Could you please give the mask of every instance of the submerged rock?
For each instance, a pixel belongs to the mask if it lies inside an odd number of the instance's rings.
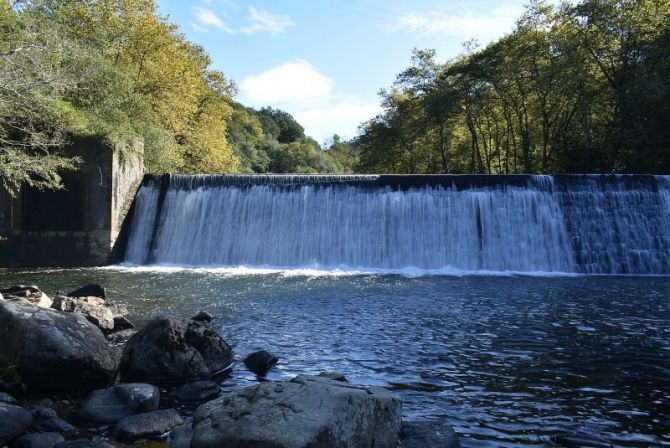
[[[32,423],[32,414],[28,411],[20,407],[4,403],[0,403],[0,447],[3,446],[17,436],[23,433]]]
[[[159,437],[166,433],[176,426],[183,424],[183,421],[175,409],[166,409],[162,410],[139,414],[125,418],[116,425],[116,431],[118,439],[128,441],[142,438]]]
[[[213,319],[213,317],[209,312],[205,311],[199,311],[197,314],[190,318],[193,320],[203,322],[211,322]]]
[[[192,383],[186,384],[177,389],[173,394],[175,399],[180,402],[187,403],[199,403],[215,398],[220,395],[220,387],[219,383],[211,381],[198,381]]]
[[[124,381],[135,381],[179,383],[208,378],[230,366],[234,359],[233,352],[229,345],[208,325],[187,319],[181,319],[163,316],[153,320],[144,328],[130,338],[125,347],[120,368],[121,375]]]
[[[59,433],[53,432],[46,432],[42,433],[36,433],[26,434],[15,439],[13,443],[13,448],[53,448],[57,444],[64,441],[64,439]]]
[[[344,382],[348,382],[348,381],[345,375],[339,372],[333,371],[325,371],[318,374],[319,377],[324,377],[335,381]]]
[[[401,402],[398,397],[379,387],[358,387],[324,378],[300,375],[289,382],[266,382],[225,395],[218,399],[202,405],[197,409],[194,418],[193,448],[217,448],[221,446],[261,446],[291,448],[301,448],[321,446],[340,448],[356,446],[382,448],[396,448],[401,424]]]
[[[193,434],[192,423],[191,422],[177,426],[171,430],[168,436],[169,446],[171,448],[191,448],[191,443]]]
[[[158,409],[160,398],[159,389],[149,384],[135,383],[127,383],[104,389],[94,391],[83,401],[79,414],[82,419],[97,423],[111,424],[138,413],[152,411]]]
[[[19,375],[31,391],[56,392],[81,392],[106,385],[114,375],[118,364],[118,350],[108,343],[99,329],[82,316],[76,314],[64,313],[31,305],[2,301],[0,305],[0,349],[0,360],[8,360],[17,363]]]
[[[458,437],[453,428],[448,423],[441,421],[423,420],[425,421],[417,421],[403,422],[400,437],[402,448],[460,448],[461,446]]]
[[[85,297],[89,296],[98,297],[102,299],[106,299],[106,293],[105,288],[97,284],[89,284],[74,291],[67,294],[67,296],[72,297]]]
[[[252,353],[245,358],[244,362],[247,368],[252,372],[259,376],[264,376],[273,366],[277,364],[279,358],[275,356],[264,350],[263,350]]]

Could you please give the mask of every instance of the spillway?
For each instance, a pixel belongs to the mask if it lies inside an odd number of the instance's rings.
[[[251,267],[394,270],[412,268],[420,270],[573,273],[598,274],[670,274],[670,177],[631,175],[509,176],[406,176],[384,175],[357,176],[255,175],[147,175],[136,198],[125,255],[125,263],[139,265],[174,265],[216,267]]]

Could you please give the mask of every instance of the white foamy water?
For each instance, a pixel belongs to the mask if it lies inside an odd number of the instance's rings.
[[[446,181],[440,185],[396,189],[376,185],[378,176],[341,177],[241,176],[176,176],[146,181],[137,198],[125,260],[130,265],[158,265],[168,269],[176,266],[266,272],[330,272],[344,275],[363,273],[395,273],[404,275],[482,273],[520,273],[669,274],[670,242],[668,227],[670,196],[666,179],[647,176],[638,181],[630,177],[575,176],[556,179],[549,176],[532,176],[526,185],[458,188]]]

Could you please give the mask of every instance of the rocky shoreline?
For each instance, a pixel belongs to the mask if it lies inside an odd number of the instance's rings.
[[[209,448],[218,447],[455,447],[460,446],[454,430],[445,422],[402,422],[402,404],[400,398],[383,388],[352,385],[338,372],[324,372],[317,376],[299,375],[289,381],[266,381],[263,376],[279,361],[277,357],[265,351],[251,353],[236,365],[233,350],[209,324],[213,316],[201,311],[189,319],[159,316],[137,331],[128,318],[128,310],[109,301],[103,287],[91,284],[67,294],[56,294],[51,298],[35,286],[21,285],[0,290],[0,447],[26,448],[147,447]],[[221,385],[234,368],[247,368],[260,377],[257,384],[221,394]]]

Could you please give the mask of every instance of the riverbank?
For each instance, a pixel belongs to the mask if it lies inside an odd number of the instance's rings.
[[[104,289],[96,285],[88,285],[68,294],[48,295],[35,286],[19,286],[5,289],[0,304],[0,339],[8,342],[0,347],[2,361],[0,445],[10,444],[15,447],[158,446],[205,448],[219,446],[356,446],[395,447],[404,435],[406,446],[458,446],[458,441],[449,424],[429,421],[408,424],[401,433],[401,400],[381,387],[366,387],[349,384],[343,374],[327,372],[317,376],[299,375],[289,381],[266,381],[265,376],[278,360],[267,352],[255,352],[242,361],[208,323],[213,317],[203,311],[189,319],[164,316],[155,318],[137,332],[129,318],[127,309],[108,300]],[[259,383],[221,395],[221,386],[232,372],[240,368],[252,370],[258,377]]]

